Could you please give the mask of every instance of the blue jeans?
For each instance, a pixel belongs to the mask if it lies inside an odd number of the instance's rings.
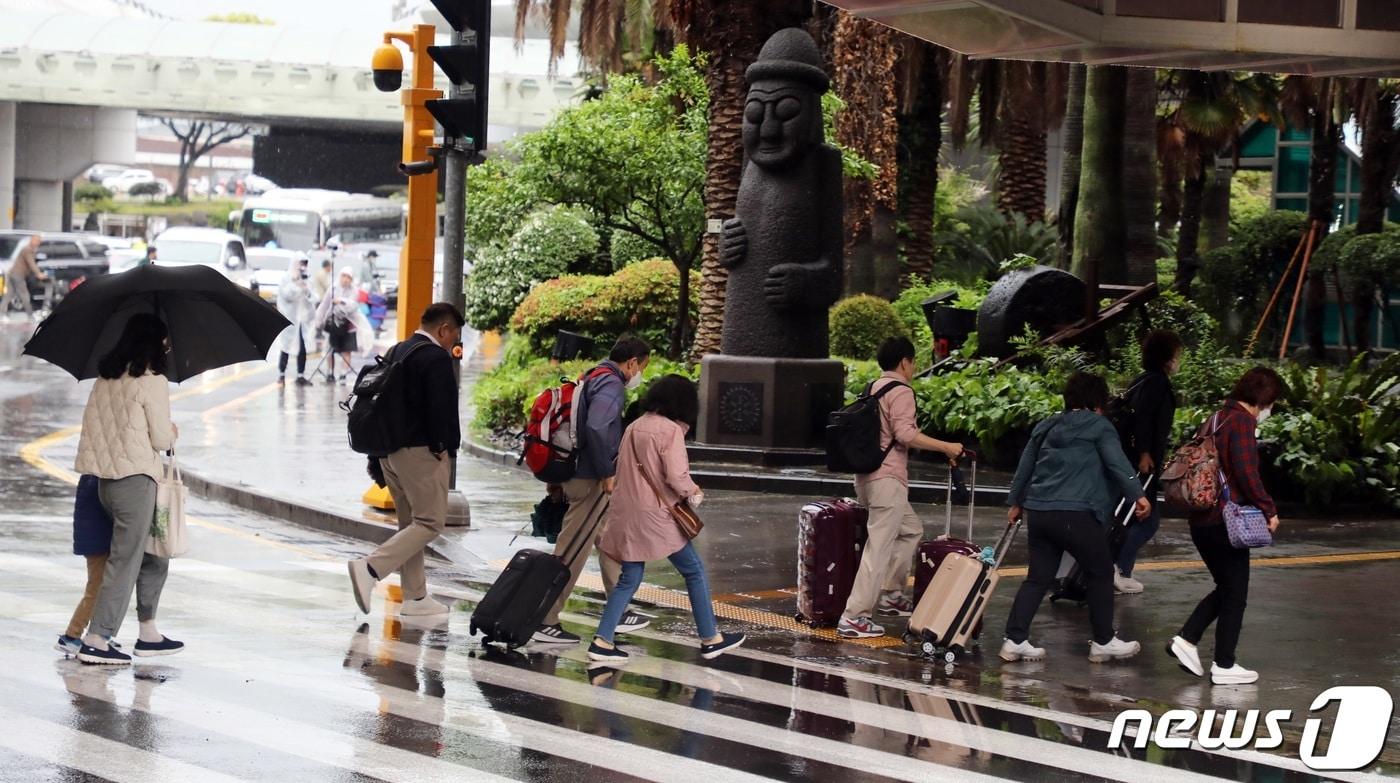
[[[1159,501],[1154,492],[1149,498],[1152,502],[1151,512],[1147,518],[1136,519],[1126,528],[1123,545],[1117,559],[1117,566],[1120,573],[1125,577],[1131,576],[1140,549],[1154,537],[1160,525]]]
[[[687,542],[685,546],[667,558],[684,578],[699,636],[704,641],[717,635],[715,618],[703,564],[692,542]],[[610,643],[614,641],[615,630],[642,581],[645,563],[638,561],[626,561],[621,563],[621,571],[616,585],[609,597],[596,633],[598,637]]]

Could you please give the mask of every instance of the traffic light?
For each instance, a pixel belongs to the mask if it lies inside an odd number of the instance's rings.
[[[480,151],[486,148],[490,34],[490,0],[430,0],[453,29],[453,44],[445,46],[429,46],[426,51],[454,86],[447,98],[427,101],[426,107],[444,131],[449,140],[454,140],[461,149]]]

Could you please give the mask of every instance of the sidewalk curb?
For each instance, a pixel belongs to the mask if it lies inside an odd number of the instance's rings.
[[[699,467],[694,467],[689,474],[708,489],[713,489],[778,494],[809,495],[813,497],[854,496],[855,489],[852,481],[836,479],[813,475],[763,475]],[[470,439],[463,442],[462,450],[478,458],[497,464],[524,471],[525,467],[517,465],[517,455],[480,444]],[[946,485],[927,482],[910,482],[910,500],[915,503],[940,504],[944,502]],[[1001,505],[1005,503],[1008,487],[982,485],[976,489],[976,499],[979,505]]]
[[[187,469],[182,469],[183,481],[192,493],[205,499],[224,503],[300,526],[344,536],[373,544],[381,544],[396,532],[396,527],[311,506],[286,498],[259,491],[245,484],[232,485],[212,480]]]

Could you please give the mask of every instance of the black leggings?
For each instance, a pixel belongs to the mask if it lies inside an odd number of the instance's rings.
[[[1180,631],[1180,637],[1193,644],[1198,644],[1210,624],[1216,622],[1214,662],[1223,668],[1229,668],[1236,663],[1236,648],[1240,635],[1247,602],[1250,566],[1250,550],[1236,548],[1230,544],[1224,523],[1207,526],[1191,526],[1191,537],[1215,582],[1215,589],[1201,600]]]
[[[1027,576],[1015,597],[1006,628],[1006,637],[1017,644],[1029,639],[1029,626],[1045,595],[1052,588],[1064,552],[1068,551],[1077,560],[1088,580],[1087,598],[1094,641],[1106,645],[1115,635],[1113,624],[1113,565],[1105,531],[1091,511],[1027,511],[1028,522],[1029,567]]]
[[[298,376],[304,375],[306,366],[307,356],[307,352],[304,337],[300,327],[296,327],[299,347],[297,355],[297,370]],[[280,353],[279,364],[279,373],[285,375],[289,361],[289,353],[285,351]]]

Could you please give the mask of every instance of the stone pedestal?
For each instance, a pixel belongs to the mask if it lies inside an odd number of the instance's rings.
[[[708,355],[702,361],[700,401],[701,405],[697,437],[700,444],[760,450],[784,449],[823,450],[827,415],[841,406],[844,395],[844,364],[832,359],[803,359]]]

